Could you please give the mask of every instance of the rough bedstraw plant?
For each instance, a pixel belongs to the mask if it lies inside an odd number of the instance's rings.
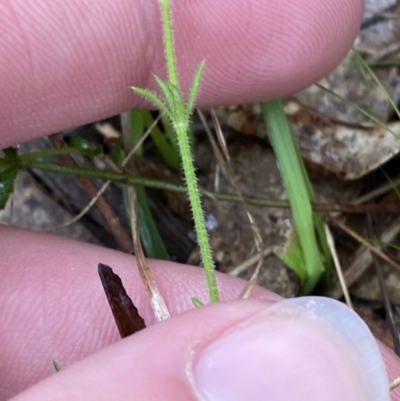
[[[165,114],[170,120],[177,137],[188,194],[192,210],[196,233],[208,285],[211,302],[219,302],[219,296],[211,248],[209,242],[194,166],[189,133],[190,121],[205,65],[205,61],[201,62],[195,74],[191,89],[186,103],[180,87],[175,48],[172,24],[171,0],[159,0],[162,14],[164,47],[165,47],[168,77],[168,81],[164,81],[159,76],[154,76],[157,83],[161,90],[163,98],[158,97],[155,93],[143,88],[133,87],[132,89],[138,94],[149,100]]]

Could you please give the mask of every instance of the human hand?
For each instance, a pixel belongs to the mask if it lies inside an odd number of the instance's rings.
[[[0,231],[0,244],[2,251],[2,279],[0,283],[0,309],[2,320],[0,334],[1,376],[0,399],[4,399],[47,377],[44,381],[20,394],[15,400],[124,400],[197,400],[196,389],[214,393],[208,400],[270,400],[349,401],[384,400],[371,392],[382,368],[370,354],[375,345],[368,331],[360,330],[359,322],[342,311],[336,316],[333,330],[327,321],[329,307],[315,318],[294,309],[282,308],[279,297],[261,288],[255,288],[251,300],[225,303],[181,313],[192,308],[191,297],[207,300],[207,291],[203,271],[197,268],[152,260],[150,265],[173,317],[167,321],[156,324],[132,257],[118,252],[53,236],[32,233],[5,226]],[[150,328],[117,342],[118,334],[95,268],[99,261],[112,266],[121,279]],[[234,300],[244,285],[244,281],[220,274],[218,278],[223,301]],[[400,362],[392,353],[382,346],[391,380],[400,373]],[[54,358],[64,370],[55,374],[51,362]],[[350,328],[353,338],[350,343],[341,334]],[[206,365],[204,356],[214,359],[215,367]],[[394,391],[392,400],[400,400],[399,393]],[[227,391],[225,399],[220,391]]]
[[[0,333],[1,376],[0,399],[6,399],[52,373],[51,360],[55,359],[65,367],[86,356],[93,355],[21,394],[19,399],[120,399],[130,397],[142,400],[196,399],[186,373],[191,351],[204,346],[227,330],[254,316],[265,323],[268,333],[269,321],[260,315],[279,298],[258,288],[252,296],[258,300],[202,308],[153,326],[143,332],[96,353],[118,338],[95,268],[99,262],[111,265],[122,278],[143,316],[152,324],[151,312],[140,285],[131,257],[107,250],[54,237],[39,235],[3,227],[0,238],[3,251],[0,307],[3,324]],[[133,85],[154,87],[152,72],[161,75],[164,63],[157,3],[120,1],[82,2],[41,1],[0,3],[0,39],[3,56],[0,61],[3,82],[0,101],[3,106],[1,147],[34,137],[108,116],[142,103],[128,88]],[[203,58],[207,58],[207,68],[199,99],[200,105],[254,101],[286,95],[308,85],[327,73],[347,51],[358,29],[362,4],[357,0],[329,2],[307,1],[271,2],[230,2],[229,8],[223,3],[205,1],[175,6],[178,57],[182,65],[181,78],[187,88],[196,66]],[[314,369],[313,394],[302,394],[308,399],[337,399],[343,383],[329,368],[323,372],[319,369],[321,361],[312,350],[329,350],[329,342],[320,327],[312,329],[308,320],[304,318],[299,326],[310,330],[313,341],[295,333],[268,335],[264,340],[274,349],[277,340],[284,340],[285,348],[278,354],[289,383],[278,392],[282,400],[289,401],[287,390],[306,391],[309,376],[303,366]],[[152,265],[172,313],[176,315],[191,307],[190,297],[207,298],[202,270],[154,261]],[[220,281],[223,300],[235,299],[243,283],[222,275]],[[386,358],[394,376],[400,370],[398,360],[391,355]],[[294,360],[284,350],[294,351],[300,338],[302,354]],[[266,379],[272,376],[274,367],[264,365]],[[344,347],[337,353],[344,356],[349,350]],[[351,400],[364,399],[361,391]],[[357,370],[368,369],[366,360]],[[208,15],[204,20],[196,20],[197,15]],[[304,375],[293,379],[298,370]],[[265,388],[264,398],[271,398]]]

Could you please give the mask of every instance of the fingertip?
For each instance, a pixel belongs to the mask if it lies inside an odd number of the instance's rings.
[[[120,0],[116,1],[75,1],[67,3],[60,0],[45,1],[0,2],[0,42],[3,52],[0,62],[0,75],[3,79],[0,101],[4,108],[0,121],[3,129],[0,146],[5,147],[35,137],[101,119],[131,108],[146,106],[140,96],[135,96],[130,87],[134,85],[151,89],[157,89],[152,74],[164,77],[166,72],[159,10],[156,2]],[[208,60],[198,99],[199,106],[255,102],[285,96],[306,87],[328,73],[348,51],[359,29],[363,6],[362,0],[334,0],[326,2],[315,0],[293,0],[283,2],[279,0],[233,0],[228,3],[223,0],[173,2],[177,56],[184,95],[188,94],[196,70],[201,60]]]
[[[207,52],[206,46],[213,41],[220,49],[215,49],[208,63],[204,86],[199,100],[201,104],[227,104],[235,99],[241,103],[255,102],[288,96],[314,83],[333,70],[348,52],[360,28],[363,11],[363,4],[362,0],[321,2],[317,0],[285,2],[272,0],[267,2],[247,2],[249,13],[243,14],[242,5],[237,2],[231,2],[230,8],[223,14],[218,8],[218,3],[209,24],[213,26],[220,24],[220,39],[215,41],[215,32],[203,32],[201,37],[206,38],[201,45],[203,49],[191,49],[187,45],[185,50],[195,53]],[[188,41],[187,36],[180,39]],[[212,90],[217,86],[219,91]]]

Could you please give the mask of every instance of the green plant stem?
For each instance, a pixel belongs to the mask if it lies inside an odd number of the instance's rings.
[[[219,302],[219,295],[213,259],[200,198],[200,193],[197,182],[188,132],[190,124],[190,118],[199,87],[204,67],[204,61],[200,66],[195,76],[193,86],[189,96],[188,105],[184,102],[180,87],[179,81],[172,23],[172,15],[171,6],[172,0],[159,0],[162,8],[163,34],[166,56],[169,83],[163,82],[160,78],[156,77],[156,79],[164,93],[166,100],[166,107],[167,114],[171,119],[171,123],[177,135],[177,139],[181,155],[183,169],[184,173],[195,226],[196,233],[207,281],[211,303]]]
[[[177,136],[182,158],[182,164],[184,172],[190,201],[192,210],[196,233],[207,281],[211,302],[219,302],[219,295],[213,259],[204,217],[197,180],[195,173],[189,139],[185,129],[177,127]]]
[[[180,89],[175,50],[175,45],[172,24],[172,19],[171,0],[160,0],[162,10],[163,30],[163,34],[166,56],[167,66],[169,79],[171,84],[173,84],[180,92]]]
[[[77,167],[71,167],[38,161],[24,162],[19,161],[18,167],[22,169],[32,168],[41,170],[57,172],[61,174],[66,174],[78,176],[94,177],[95,178],[133,185],[143,185],[144,187],[180,193],[187,193],[187,187],[182,185],[177,185],[162,181],[141,177],[118,173],[110,170],[101,170]],[[378,210],[368,207],[372,205],[363,206],[347,204],[342,205],[318,203],[312,203],[313,210],[331,212],[359,213],[374,212],[384,212],[384,207]],[[284,200],[276,200],[260,197],[242,196],[247,204],[251,205],[283,209],[291,208],[289,202]],[[220,192],[214,192],[199,188],[201,194],[215,200],[234,202],[243,202],[237,194]],[[397,210],[386,210],[385,212],[397,212]]]

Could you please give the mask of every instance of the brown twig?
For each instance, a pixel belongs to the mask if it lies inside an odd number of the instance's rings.
[[[102,195],[98,199],[96,203],[99,209],[103,215],[107,223],[108,224],[120,250],[127,253],[131,253],[133,249],[131,240],[129,235],[121,223],[118,217],[112,208]],[[86,177],[81,176],[76,177],[91,197],[97,197],[98,189],[92,181]],[[50,135],[49,140],[55,148],[60,148],[64,147],[63,141],[56,135]],[[77,167],[77,164],[71,155],[62,155],[61,158],[65,165],[73,167]]]

